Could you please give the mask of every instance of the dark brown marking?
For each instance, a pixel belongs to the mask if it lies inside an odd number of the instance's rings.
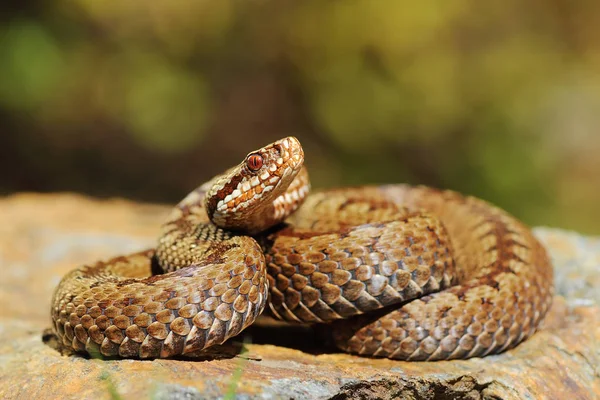
[[[224,199],[225,197],[233,192],[237,186],[244,178],[243,173],[239,173],[241,174],[234,175],[229,182],[227,182],[223,188],[218,191],[215,195],[207,199],[206,207],[209,218],[213,216],[219,201]]]

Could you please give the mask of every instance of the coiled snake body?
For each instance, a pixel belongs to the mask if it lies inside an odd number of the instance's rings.
[[[448,191],[401,185],[336,189],[307,196],[309,185],[299,141],[290,136],[249,154],[241,164],[196,189],[173,210],[155,249],[78,268],[65,276],[54,293],[51,310],[53,326],[61,342],[79,352],[109,356],[149,358],[166,357],[194,352],[221,343],[248,327],[268,304],[272,315],[292,322],[329,323],[337,346],[352,353],[408,360],[438,360],[483,356],[510,349],[534,333],[550,306],[553,289],[552,267],[544,250],[527,227],[503,211],[483,201]]]

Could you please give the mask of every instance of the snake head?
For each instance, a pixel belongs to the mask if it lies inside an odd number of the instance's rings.
[[[242,231],[252,234],[266,229],[282,221],[301,204],[309,189],[307,174],[303,167],[304,155],[300,142],[294,137],[286,137],[248,154],[242,162],[211,181],[211,186],[205,197],[205,204],[208,215],[212,222],[221,228]]]

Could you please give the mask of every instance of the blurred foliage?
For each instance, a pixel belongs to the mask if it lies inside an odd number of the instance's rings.
[[[450,2],[436,0],[383,2],[368,0],[328,1],[258,1],[210,0],[176,2],[62,0],[13,6],[0,28],[0,165],[6,172],[0,181],[2,192],[74,190],[100,196],[124,196],[151,201],[175,202],[199,183],[237,162],[249,151],[284,135],[295,134],[303,143],[315,187],[384,182],[409,182],[444,187],[483,197],[505,208],[531,224],[555,225],[600,234],[600,133],[600,3],[590,0],[535,0],[531,2],[461,0]]]

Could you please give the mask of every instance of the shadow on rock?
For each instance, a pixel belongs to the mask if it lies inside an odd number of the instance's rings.
[[[238,337],[242,336],[244,341],[256,344],[271,345],[298,350],[312,355],[338,353],[340,352],[333,344],[330,338],[329,325],[318,325],[296,324],[279,321],[263,314],[258,318],[256,322],[245,330]]]

